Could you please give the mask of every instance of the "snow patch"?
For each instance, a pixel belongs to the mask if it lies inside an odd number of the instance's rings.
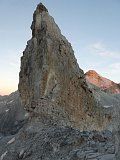
[[[10,110],[8,109],[4,111],[8,112]]]
[[[12,100],[7,103],[8,104],[9,104],[13,102],[15,100]]]
[[[8,142],[7,144],[10,144],[14,142],[15,141],[15,137],[13,138],[9,141]]]
[[[3,159],[6,155],[8,152],[7,150],[6,152],[4,152],[1,156],[0,160],[4,160]]]
[[[112,106],[105,105],[104,108],[108,108]]]
[[[29,117],[29,113],[25,113],[25,116],[26,118]]]

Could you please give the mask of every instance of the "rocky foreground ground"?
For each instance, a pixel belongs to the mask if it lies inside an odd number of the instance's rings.
[[[29,114],[25,111],[24,111],[20,101],[19,95],[18,91],[8,96],[0,97],[0,112],[2,116],[0,118],[0,160],[17,160],[21,159],[30,160],[113,160],[115,156],[115,138],[112,132],[106,130],[101,132],[97,131],[88,131],[80,132],[80,130],[73,128],[69,126],[62,126],[55,122],[52,118],[40,117],[40,122],[35,119],[28,120]]]
[[[61,126],[57,123],[51,118],[41,117],[39,122],[35,119],[27,120],[29,114],[23,110],[23,106],[21,104],[18,91],[8,96],[0,97],[0,115],[1,113],[0,122],[0,160],[17,160],[21,159],[30,160],[112,160],[115,156],[115,150],[114,137],[111,131],[106,130],[101,132],[95,131],[87,132],[89,131],[80,132],[80,130],[73,128],[69,126]]]
[[[18,134],[4,137],[5,136],[0,136],[0,150],[1,160],[17,160],[21,159],[28,160],[113,160],[115,153],[114,138],[111,132],[106,130],[107,131],[100,132],[96,131],[88,132],[89,131],[80,132],[79,130],[66,126],[67,127],[59,126],[48,120],[48,122],[46,122],[46,120],[42,122],[32,122],[27,124],[20,130]]]

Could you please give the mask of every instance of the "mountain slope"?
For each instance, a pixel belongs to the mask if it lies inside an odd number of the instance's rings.
[[[120,92],[120,85],[104,77],[103,77],[97,73],[97,72],[93,70],[89,70],[89,71],[85,73],[85,76],[89,83],[90,82],[92,84],[93,84],[98,87],[102,90],[109,93],[115,93],[119,94]]]
[[[26,119],[27,119],[27,113],[24,109],[23,104],[22,106],[21,102],[18,91],[17,91],[13,93],[12,93],[8,96],[0,96],[0,134],[7,135],[9,135],[17,133],[19,130],[23,125],[24,124]]]

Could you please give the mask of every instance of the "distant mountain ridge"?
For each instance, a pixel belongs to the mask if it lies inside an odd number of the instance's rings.
[[[89,71],[85,73],[86,80],[92,84],[93,84],[98,87],[102,90],[106,92],[116,94],[120,94],[120,83],[118,84],[104,77],[103,77],[97,73],[97,72],[93,70],[89,70]]]
[[[25,124],[27,117],[27,113],[24,109],[24,107],[21,102],[20,95],[19,97],[19,92],[17,91],[15,92],[14,92],[7,96],[0,96],[0,136],[1,134],[4,135],[11,135],[17,133],[21,127]]]

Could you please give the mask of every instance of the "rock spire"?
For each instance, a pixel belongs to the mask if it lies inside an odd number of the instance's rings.
[[[73,126],[81,128],[83,130],[96,129],[96,128],[100,129],[105,125],[102,118],[102,109],[97,109],[95,100],[93,96],[92,91],[88,88],[83,71],[79,67],[72,48],[70,43],[67,40],[61,33],[59,28],[54,21],[54,19],[49,15],[48,11],[45,6],[40,3],[37,7],[33,15],[33,20],[31,28],[32,30],[32,38],[27,43],[26,49],[25,49],[21,58],[21,68],[19,76],[19,90],[21,97],[22,101],[26,108],[32,115],[34,117],[49,117],[61,123],[68,123]]]

